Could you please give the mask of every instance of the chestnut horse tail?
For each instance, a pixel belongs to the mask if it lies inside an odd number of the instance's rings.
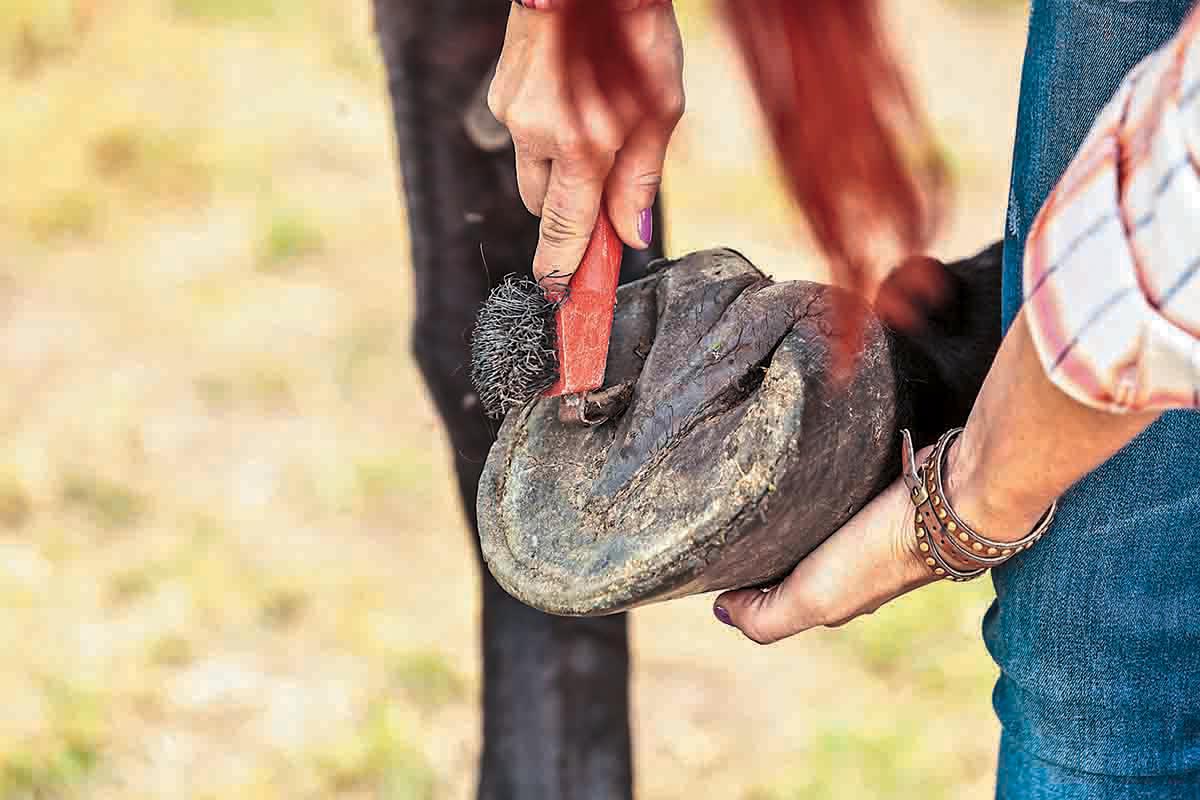
[[[926,249],[944,212],[944,172],[930,131],[910,91],[898,62],[884,37],[877,0],[717,0],[722,18],[740,51],[772,139],[785,182],[829,264],[834,283],[868,297],[899,258]],[[637,93],[645,84],[613,18],[619,4],[585,0],[567,4],[562,12],[570,16],[566,69],[590,68],[604,91]]]

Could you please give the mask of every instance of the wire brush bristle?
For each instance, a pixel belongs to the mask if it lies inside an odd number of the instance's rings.
[[[559,378],[559,368],[556,350],[556,313],[562,302],[547,299],[541,286],[530,278],[510,275],[492,291],[480,310],[472,336],[471,351],[471,378],[483,407],[489,417],[498,418],[534,399],[551,387]]]

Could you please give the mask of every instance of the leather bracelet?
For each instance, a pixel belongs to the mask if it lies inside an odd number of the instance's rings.
[[[903,430],[902,458],[903,476],[916,510],[914,525],[918,548],[935,577],[961,582],[975,579],[991,568],[1003,564],[1019,553],[1029,549],[1044,536],[1054,519],[1058,503],[1052,504],[1032,530],[1019,540],[1008,542],[992,540],[977,533],[955,512],[946,497],[943,481],[943,467],[949,447],[964,429],[958,428],[947,432],[938,441],[930,455],[920,467],[914,467],[915,456],[910,433]],[[948,554],[967,566],[959,569],[948,562]]]

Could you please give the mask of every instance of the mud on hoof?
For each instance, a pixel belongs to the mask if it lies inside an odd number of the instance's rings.
[[[608,421],[592,428],[562,423],[559,399],[544,399],[508,415],[484,470],[478,504],[483,555],[500,584],[525,603],[556,614],[585,615],[611,613],[646,602],[728,586],[753,584],[778,577],[870,497],[892,458],[889,445],[896,426],[891,352],[881,326],[872,325],[861,371],[850,386],[836,391],[825,379],[829,352],[829,288],[809,283],[775,284],[731,250],[696,253],[620,290],[605,386],[633,388],[621,393],[624,405],[606,409]]]
[[[868,313],[864,350],[852,380],[838,385],[830,377],[831,350],[838,333],[832,310],[835,288],[808,282],[774,283],[733,250],[694,253],[620,289],[604,392],[589,403],[587,414],[604,414],[602,423],[591,427],[567,423],[560,399],[542,399],[510,413],[483,470],[478,502],[480,540],[488,566],[504,589],[534,608],[561,615],[601,615],[675,597],[721,589],[768,584],[783,576],[897,476],[899,430],[961,423],[946,416],[965,415],[1000,342],[990,300],[999,287],[999,258],[994,249],[945,268],[956,291],[947,301],[974,316],[949,323],[939,314],[919,336],[901,338]],[[916,406],[940,393],[954,395],[931,412]],[[954,355],[953,376],[937,360],[942,351]]]

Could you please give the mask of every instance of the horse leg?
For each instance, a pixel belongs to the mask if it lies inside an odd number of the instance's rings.
[[[474,528],[478,479],[494,436],[469,383],[469,336],[476,313],[489,288],[507,272],[528,271],[537,237],[536,220],[524,209],[517,191],[513,153],[502,129],[488,128],[482,91],[502,45],[509,4],[495,0],[375,0],[375,26],[387,69],[410,232],[416,296],[413,348],[419,367],[451,439],[462,500]],[[623,617],[583,620],[549,617],[522,605],[503,591],[483,567],[483,743],[478,794],[483,800],[607,800],[631,797],[632,784],[628,705],[628,655],[626,622]],[[648,258],[628,258],[624,267],[636,276]]]

